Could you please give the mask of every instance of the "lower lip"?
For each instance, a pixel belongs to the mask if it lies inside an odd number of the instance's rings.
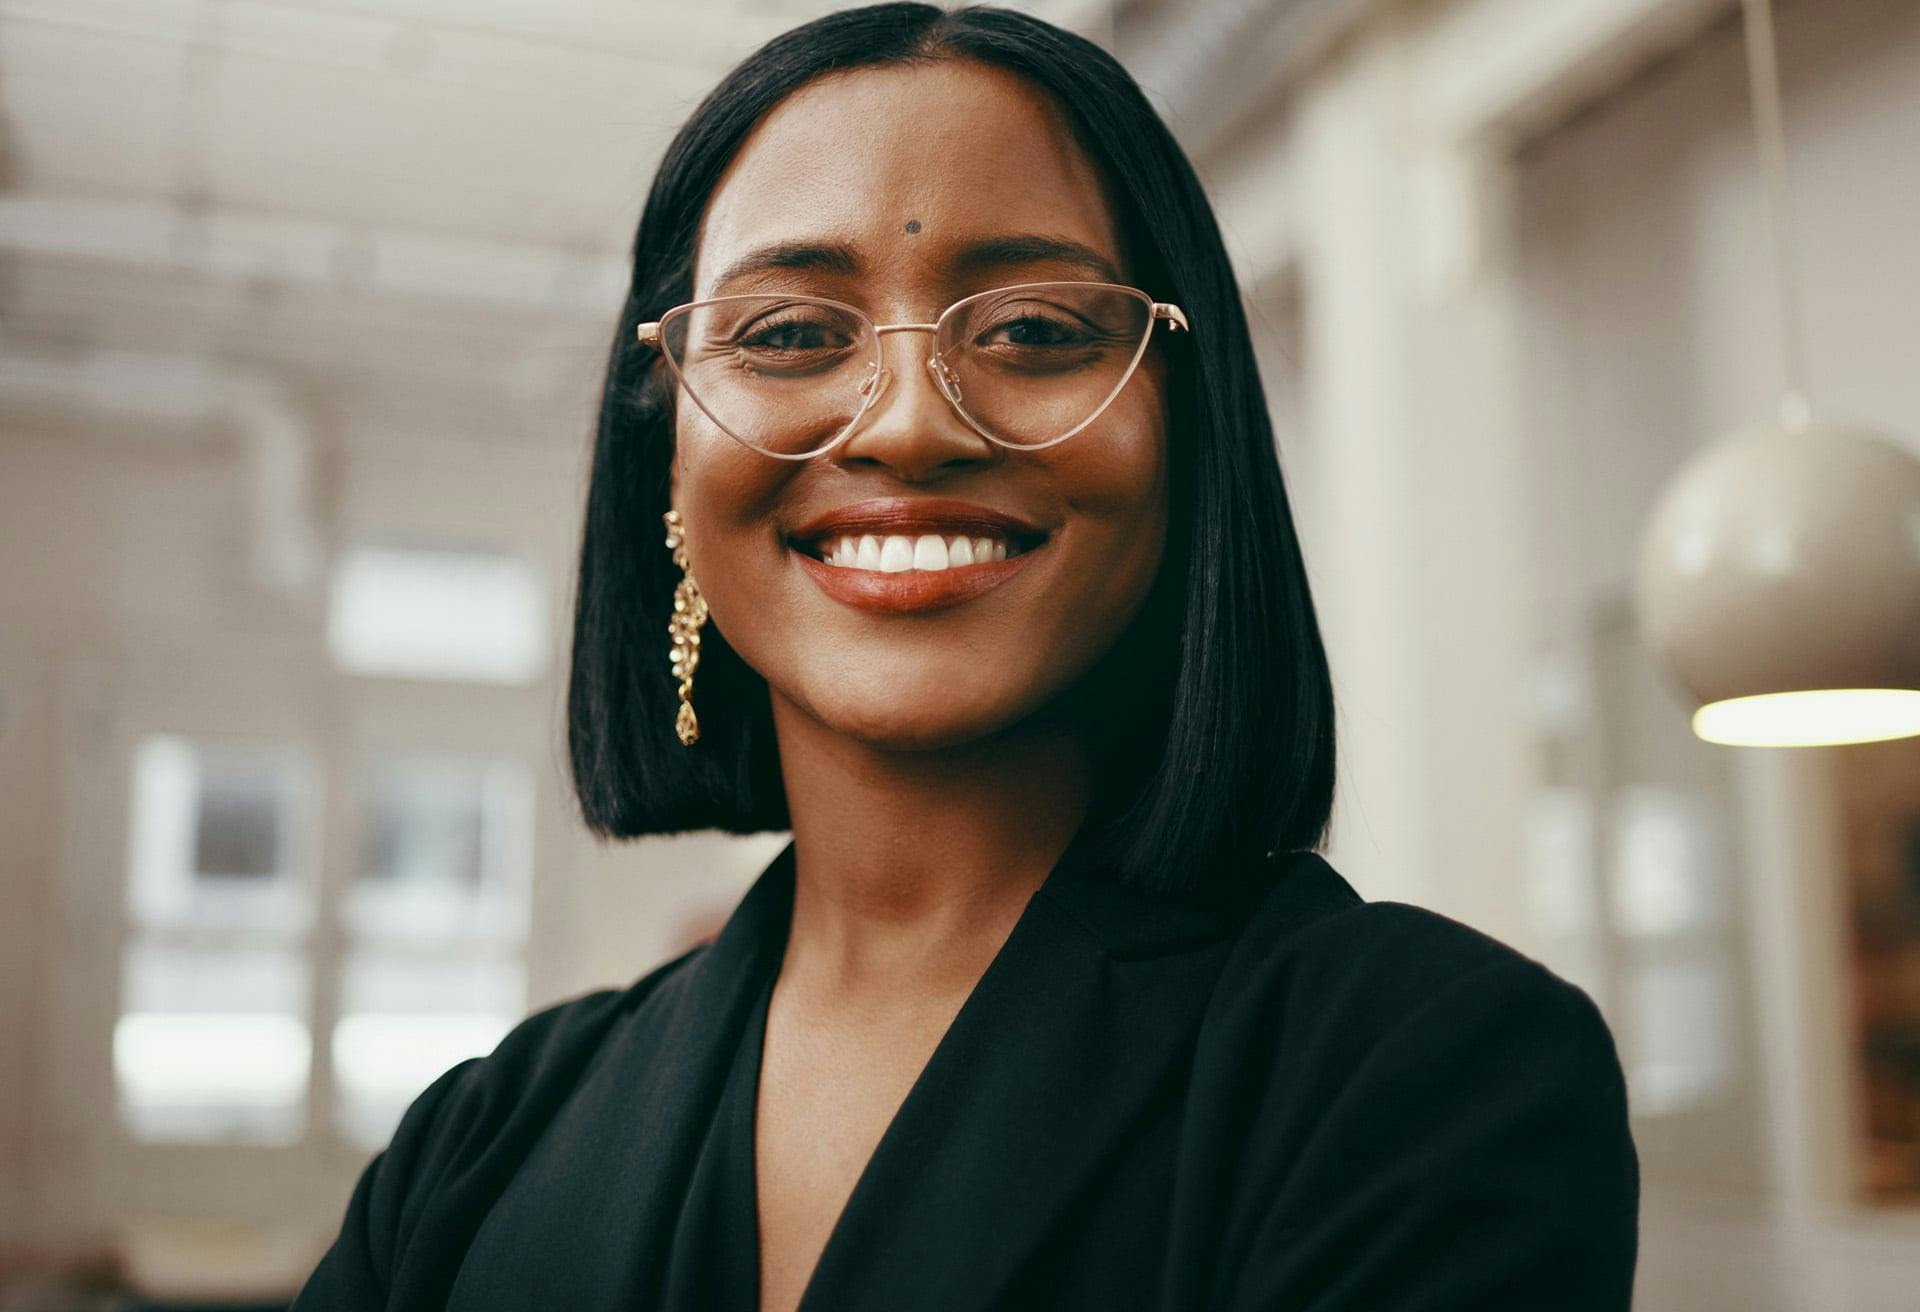
[[[969,601],[1004,583],[1024,569],[1038,551],[1045,549],[1045,543],[1000,561],[954,567],[943,570],[889,572],[831,565],[803,552],[793,550],[802,567],[830,598],[854,608],[881,613],[907,613],[944,609]]]

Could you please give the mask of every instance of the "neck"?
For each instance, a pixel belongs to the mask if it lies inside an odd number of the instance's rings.
[[[1088,813],[1093,766],[1083,734],[1061,724],[1025,723],[1001,735],[948,748],[902,751],[874,747],[834,731],[776,694],[772,707],[795,846],[795,899],[782,974],[837,993],[928,997],[969,992]]]

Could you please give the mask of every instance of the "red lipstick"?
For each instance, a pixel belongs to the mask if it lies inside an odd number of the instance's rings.
[[[966,602],[1000,585],[1024,569],[1035,555],[1037,548],[1000,561],[948,568],[944,570],[887,572],[832,565],[796,550],[794,557],[828,596],[851,607],[883,613],[901,613],[941,609]]]

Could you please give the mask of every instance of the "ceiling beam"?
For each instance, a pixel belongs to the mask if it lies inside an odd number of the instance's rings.
[[[29,257],[98,259],[170,272],[446,303],[533,309],[600,319],[619,306],[630,275],[624,259],[563,248],[218,209],[191,208],[167,201],[54,199],[29,196],[0,196],[0,251]]]

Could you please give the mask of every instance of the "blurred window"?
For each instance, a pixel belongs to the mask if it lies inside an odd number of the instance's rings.
[[[150,1143],[286,1145],[306,1137],[315,1076],[331,1079],[332,1129],[367,1150],[384,1146],[408,1103],[439,1074],[467,1057],[486,1054],[524,1013],[535,797],[531,770],[512,754],[422,749],[381,751],[364,759],[355,795],[360,841],[354,877],[325,901],[343,931],[326,961],[315,961],[317,771],[303,750],[290,744],[201,740],[163,733],[143,738],[133,750],[126,935],[112,1053],[120,1122],[135,1139]],[[335,1000],[324,1071],[315,1060],[315,975]]]
[[[1612,916],[1617,933],[1640,939],[1710,932],[1718,927],[1723,905],[1723,872],[1714,817],[1704,797],[1676,788],[1641,784],[1623,786],[1615,791],[1612,819],[1616,831],[1613,843]]]
[[[387,756],[372,763],[363,776],[361,867],[342,909],[348,927],[357,938],[417,940],[482,939],[518,944],[525,938],[532,837],[533,789],[528,769],[511,757],[421,751]]]
[[[1689,954],[1675,960],[1642,961],[1628,975],[1633,1038],[1628,1056],[1629,1078],[1637,1114],[1662,1114],[1710,1102],[1730,1076],[1731,1052],[1726,1036],[1731,1030],[1729,987],[1723,960]]]
[[[331,1041],[337,1123],[342,1136],[365,1148],[379,1148],[388,1141],[407,1105],[436,1077],[464,1059],[489,1053],[525,1010],[525,970],[516,956],[493,954],[435,959],[365,950],[348,957],[341,977],[341,1008]]]
[[[306,964],[295,952],[283,949],[194,949],[135,942],[123,954],[122,1008],[113,1035],[113,1057],[121,1121],[136,1137],[145,1141],[291,1143],[304,1134],[311,1058]]]
[[[421,750],[386,754],[369,761],[362,774],[360,868],[340,907],[348,951],[340,977],[339,1014],[331,1041],[336,1119],[342,1135],[366,1147],[385,1144],[406,1106],[433,1078],[460,1060],[488,1052],[526,1009],[525,959],[532,852],[533,784],[525,764],[510,756]]]
[[[1722,1111],[1743,1085],[1741,969],[1742,959],[1727,762],[1691,735],[1688,712],[1642,648],[1630,603],[1610,596],[1594,604],[1580,647],[1563,647],[1542,656],[1534,686],[1543,779],[1530,800],[1523,846],[1529,915],[1549,965],[1594,998],[1613,1030],[1637,1118]]]
[[[1638,1111],[1644,1116],[1679,1111],[1707,1104],[1722,1092],[1733,1067],[1732,954],[1723,920],[1727,880],[1720,821],[1708,798],[1692,788],[1640,783],[1615,788],[1609,815],[1611,827],[1610,917],[1631,1019],[1624,1058]]]
[[[297,935],[311,919],[312,895],[305,857],[299,846],[307,818],[300,811],[313,794],[313,768],[299,749],[286,744],[198,743],[169,734],[144,738],[135,752],[128,908],[134,921],[143,926],[270,932]]]
[[[497,684],[527,684],[537,679],[545,669],[547,620],[542,576],[532,563],[518,555],[496,552],[372,545],[350,547],[338,556],[331,582],[327,639],[335,661],[344,669],[358,674]]]
[[[297,1141],[305,1130],[311,1058],[306,932],[313,906],[309,835],[314,805],[314,771],[302,751],[282,743],[195,742],[167,734],[142,739],[134,752],[127,894],[130,930],[121,955],[120,1004],[113,1035],[113,1065],[120,1122],[144,1141],[278,1143]]]

